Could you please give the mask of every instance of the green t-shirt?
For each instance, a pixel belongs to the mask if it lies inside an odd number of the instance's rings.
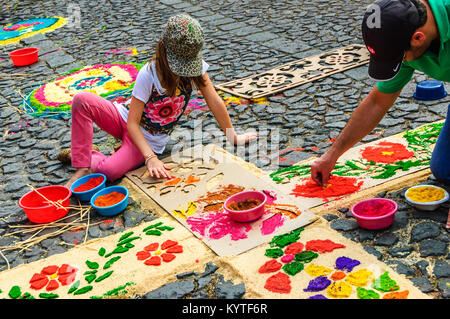
[[[377,86],[378,90],[384,93],[394,93],[402,89],[411,79],[415,70],[418,70],[439,81],[450,82],[450,0],[428,0],[428,2],[432,11],[436,22],[440,37],[440,45],[438,55],[428,50],[419,58],[411,61],[404,61],[398,74],[393,78],[387,81],[383,81],[377,82]]]

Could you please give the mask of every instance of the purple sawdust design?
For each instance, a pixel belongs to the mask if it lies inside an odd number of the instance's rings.
[[[336,268],[340,270],[346,270],[349,272],[351,272],[355,266],[359,265],[360,263],[360,261],[343,256],[336,259]]]
[[[314,292],[323,290],[328,287],[331,283],[331,279],[330,281],[326,276],[320,276],[310,281],[307,288],[303,290],[306,292]]]

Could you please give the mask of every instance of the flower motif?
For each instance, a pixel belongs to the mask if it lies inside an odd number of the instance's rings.
[[[144,110],[146,117],[150,119],[153,123],[157,123],[161,125],[161,126],[166,125],[175,121],[181,116],[185,105],[184,95],[180,95],[173,97],[166,97],[159,101],[157,101],[152,104],[148,103]]]
[[[129,87],[136,79],[140,66],[132,63],[124,63],[122,64],[100,64],[75,70],[59,77],[53,81],[49,82],[34,90],[29,97],[29,102],[33,109],[44,113],[50,110],[65,112],[71,109],[74,94],[82,91],[94,93],[103,97],[123,95],[127,92],[119,92]]]
[[[152,243],[146,246],[143,250],[136,253],[137,259],[140,260],[145,260],[144,263],[146,265],[152,265],[157,266],[161,265],[162,261],[166,262],[170,262],[176,258],[174,254],[183,252],[183,247],[175,241],[167,240],[161,244],[157,243]]]
[[[64,263],[61,267],[54,265],[48,266],[43,268],[40,273],[35,273],[32,277],[29,282],[32,289],[38,290],[46,286],[46,291],[51,291],[57,289],[60,285],[65,286],[70,284],[75,281],[76,276],[78,269],[74,267]]]
[[[374,146],[370,146],[366,147],[362,150],[361,156],[368,161],[372,161],[376,163],[391,163],[411,158],[414,154],[414,152],[408,150],[403,144],[383,141],[379,143]]]

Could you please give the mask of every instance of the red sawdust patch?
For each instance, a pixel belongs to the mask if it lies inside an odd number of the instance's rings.
[[[286,247],[286,248],[284,252],[286,253],[284,254],[288,254],[295,255],[303,251],[304,246],[302,243],[296,242],[297,243],[293,243]]]
[[[328,185],[325,187],[320,186],[314,181],[310,178],[303,179],[302,184],[296,185],[290,194],[299,197],[318,198],[327,199],[333,197],[341,196],[351,194],[359,191],[364,181],[358,181],[358,179],[354,177],[348,177],[338,176],[332,175],[328,181]]]
[[[277,261],[273,259],[266,262],[266,263],[259,268],[258,272],[261,273],[270,273],[275,272],[281,269],[282,265],[282,264]]]
[[[286,293],[284,294],[290,293],[291,289],[290,281],[289,276],[283,273],[278,273],[274,275],[273,275],[267,279],[264,288],[272,292],[279,293]]]
[[[336,249],[343,248],[347,247],[346,246],[341,244],[336,243],[328,239],[324,240],[312,240],[307,242],[306,245],[306,250],[316,251],[317,252],[321,253],[330,252]]]
[[[414,154],[414,152],[408,150],[403,144],[384,141],[379,143],[374,146],[369,146],[361,150],[361,156],[368,161],[372,161],[376,163],[391,163],[411,158]]]

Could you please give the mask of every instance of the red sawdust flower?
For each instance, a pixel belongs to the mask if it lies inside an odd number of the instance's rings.
[[[161,265],[162,261],[166,262],[170,262],[177,257],[173,254],[183,252],[183,247],[175,241],[169,240],[164,241],[160,246],[159,243],[153,243],[148,245],[141,251],[137,252],[136,256],[138,260],[145,260],[143,264],[157,266]]]
[[[336,243],[328,239],[324,240],[311,240],[307,242],[305,247],[308,250],[317,252],[322,253],[330,252],[336,249],[343,248],[347,247],[346,246],[338,243]]]
[[[287,294],[290,293],[291,289],[291,282],[289,276],[283,273],[279,272],[279,273],[273,275],[269,277],[266,281],[264,288],[272,292],[277,293],[283,293]]]
[[[75,281],[76,275],[78,269],[74,267],[64,263],[61,267],[54,265],[48,266],[43,268],[40,273],[35,273],[29,281],[31,289],[38,290],[46,286],[46,291],[51,291],[57,289],[60,285],[65,286],[70,284]]]
[[[369,146],[361,150],[362,157],[368,161],[372,161],[376,163],[391,163],[411,158],[414,154],[414,152],[408,150],[403,144],[383,141],[374,146]]]
[[[295,187],[290,194],[298,197],[319,198],[326,199],[331,197],[335,197],[349,194],[357,192],[361,187],[364,181],[358,181],[358,179],[354,177],[344,177],[340,176],[332,175],[328,181],[328,185],[325,187],[320,186],[314,181],[310,178],[303,179],[301,184],[295,186]]]

